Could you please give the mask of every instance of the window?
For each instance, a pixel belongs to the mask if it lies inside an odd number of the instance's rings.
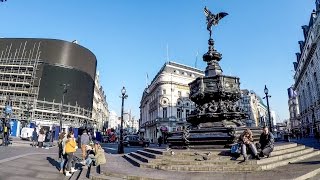
[[[181,97],[181,91],[178,91],[178,96]]]
[[[163,93],[164,96],[166,94],[166,90],[164,88]]]
[[[182,110],[181,109],[177,109],[177,118],[182,118]]]
[[[167,118],[167,107],[164,107],[163,110],[163,118]]]
[[[186,117],[188,117],[190,113],[190,110],[188,108],[186,111]]]

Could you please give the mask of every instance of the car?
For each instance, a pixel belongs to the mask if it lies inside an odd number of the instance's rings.
[[[137,135],[127,135],[126,137],[125,135],[123,142],[124,146],[130,147],[131,146],[137,146],[148,147],[150,145],[150,141],[148,140],[142,139]]]
[[[20,138],[24,140],[28,140],[31,141],[32,140],[32,136],[34,129],[35,128],[30,128],[24,127],[23,129],[22,127]]]

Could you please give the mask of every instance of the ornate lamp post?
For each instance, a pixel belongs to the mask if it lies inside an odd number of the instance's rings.
[[[270,132],[273,132],[271,120],[270,110],[268,98],[272,98],[270,97],[272,96],[268,95],[268,88],[266,86],[265,84],[264,92],[266,96],[262,98],[265,99],[266,99],[267,103],[268,112],[269,120],[269,126]]]
[[[129,96],[126,94],[126,90],[124,86],[121,91],[122,95],[121,97],[122,99],[121,117],[120,133],[120,142],[118,146],[118,154],[122,154],[124,153],[123,140],[123,115],[124,103],[124,99],[125,99]]]

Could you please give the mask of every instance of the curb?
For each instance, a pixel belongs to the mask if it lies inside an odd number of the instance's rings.
[[[26,154],[15,156],[8,158],[0,160],[0,164],[3,163],[17,159],[27,156],[34,155],[54,155],[58,153],[28,153]]]

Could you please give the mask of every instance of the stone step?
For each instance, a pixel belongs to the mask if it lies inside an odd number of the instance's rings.
[[[264,165],[261,165],[262,170],[267,170],[275,168],[280,166],[284,166],[290,163],[292,163],[304,160],[305,159],[312,158],[310,157],[316,156],[320,154],[320,151],[318,150],[313,150],[315,151],[298,156],[297,156],[279,161]]]
[[[199,154],[201,155],[194,155],[194,153],[185,152],[184,155],[176,155],[168,157],[166,156],[164,156],[160,159],[165,160],[171,162],[173,163],[171,164],[203,164],[203,162],[199,162],[199,161],[194,162],[196,158],[197,159],[202,158],[202,156],[206,156],[202,153]],[[205,161],[212,164],[234,164],[234,162],[239,162],[240,160],[238,161],[230,161],[231,157],[229,156],[215,156],[213,152],[212,155],[209,156],[211,160]],[[274,156],[285,155],[289,153],[300,151],[305,149],[305,147],[304,145],[301,145],[293,147],[286,149],[282,149],[275,151],[272,152],[272,157]],[[255,164],[254,162],[252,163],[252,161],[248,161],[247,164]],[[160,162],[160,160],[154,160],[150,162]],[[216,162],[211,162],[211,161],[215,161]],[[241,159],[242,161],[242,158],[240,158]]]
[[[252,165],[246,165],[242,164],[240,165],[236,165],[230,166],[232,165],[227,166],[223,165],[205,165],[201,166],[187,165],[177,165],[171,166],[161,165],[153,166],[152,168],[169,171],[185,171],[204,172],[208,171],[213,172],[245,172],[260,171],[261,169],[261,167],[260,166]]]
[[[300,145],[286,149],[277,150],[272,152],[272,156],[275,156],[288,153],[301,150],[307,148],[303,145]]]
[[[154,154],[165,155],[170,155],[170,151],[161,150],[161,149],[146,148],[143,150]]]
[[[148,163],[151,162],[149,158],[144,156],[144,155],[139,154],[139,153],[138,153],[133,152],[129,153],[129,155],[141,161],[142,162]]]
[[[274,151],[282,150],[285,149],[295,147],[297,146],[297,143],[275,143]]]
[[[70,178],[68,179],[71,180],[77,180],[81,178],[79,178],[81,175],[83,170],[79,170],[78,168],[78,171],[74,172]]]
[[[145,164],[144,167],[158,169],[170,171],[195,171],[199,172],[204,171],[225,172],[250,172],[255,171],[268,170],[273,169],[280,166],[284,166],[288,164],[306,159],[320,154],[320,151],[313,151],[313,152],[290,158],[279,161],[269,164],[264,165],[244,164],[237,164],[239,163],[225,165],[221,164],[212,164],[204,162],[205,163],[199,166],[195,165],[169,165],[161,164],[157,165],[153,164]]]
[[[139,167],[141,167],[142,163],[143,165],[144,163],[134,157],[133,157],[129,154],[124,154],[123,157],[133,165]]]
[[[161,158],[161,155],[148,152],[144,150],[138,150],[137,153],[149,158],[158,159],[156,158]]]
[[[259,160],[255,160],[256,164],[264,164],[271,163],[276,161],[280,161],[286,159],[292,158],[298,156],[306,154],[314,151],[313,148],[307,148],[297,151],[285,154],[283,154],[276,156],[271,156],[271,157]]]

